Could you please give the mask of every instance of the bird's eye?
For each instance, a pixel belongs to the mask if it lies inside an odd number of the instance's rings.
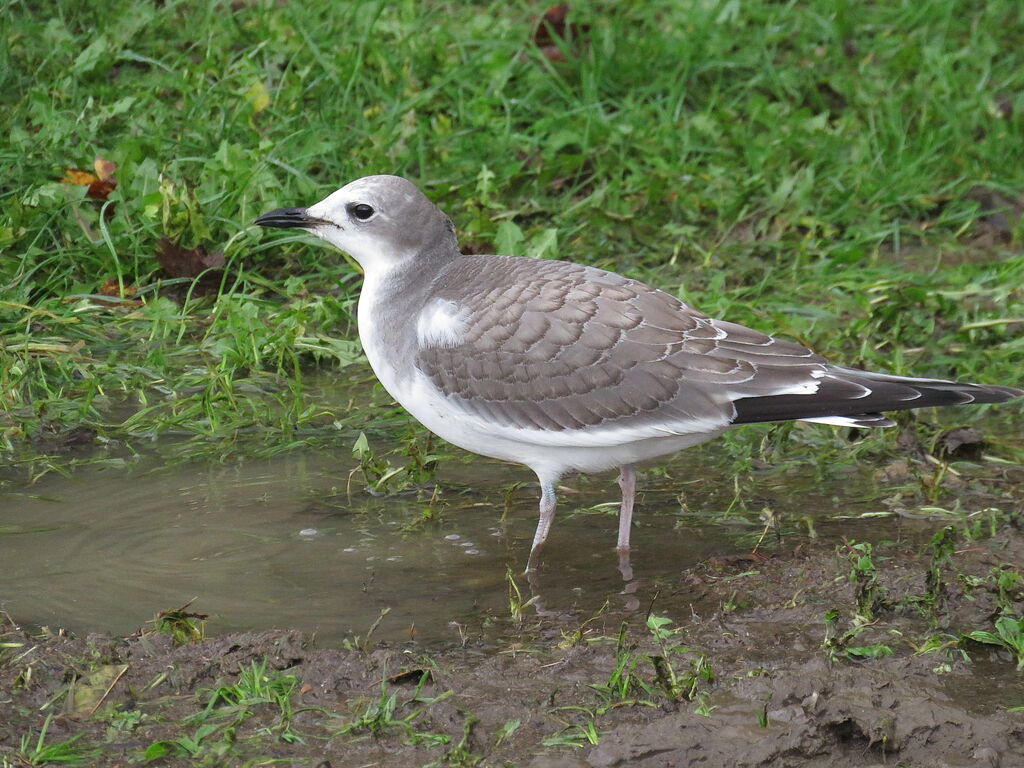
[[[374,215],[375,211],[373,207],[367,204],[358,203],[349,206],[348,209],[349,213],[357,219],[365,221]]]

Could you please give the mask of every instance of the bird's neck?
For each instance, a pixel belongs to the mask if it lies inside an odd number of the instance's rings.
[[[416,324],[419,313],[429,300],[435,280],[462,255],[453,249],[454,252],[424,252],[396,264],[387,265],[379,264],[366,269],[358,304],[357,319],[359,335],[365,354],[378,377],[391,394],[395,397],[395,386],[412,374],[417,347]]]

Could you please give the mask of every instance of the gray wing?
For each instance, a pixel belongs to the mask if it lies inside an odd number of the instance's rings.
[[[724,427],[736,418],[735,399],[813,393],[825,368],[823,359],[798,344],[773,338],[736,324],[712,320],[668,294],[616,274],[572,263],[498,257],[467,257],[456,262],[436,280],[430,295],[456,304],[464,321],[460,342],[453,345],[420,344],[415,365],[456,405],[468,413],[503,426],[554,431],[604,427],[650,427],[651,434],[682,434]]]

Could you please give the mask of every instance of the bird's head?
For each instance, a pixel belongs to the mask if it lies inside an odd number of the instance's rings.
[[[355,180],[308,208],[295,207],[272,210],[258,217],[254,222],[261,226],[281,228],[302,228],[352,256],[365,270],[387,269],[396,264],[426,253],[451,251],[457,253],[457,246],[451,221],[413,184],[404,178],[388,175],[374,175]]]

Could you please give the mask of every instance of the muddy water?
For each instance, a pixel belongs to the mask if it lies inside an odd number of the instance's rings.
[[[901,488],[874,482],[875,466],[854,462],[821,481],[811,468],[791,465],[739,473],[722,440],[684,453],[640,476],[631,577],[624,580],[615,556],[617,486],[613,475],[568,479],[540,570],[531,581],[521,575],[536,519],[537,490],[527,470],[451,451],[438,476],[440,502],[430,520],[422,516],[432,492],[373,497],[356,476],[347,494],[354,432],[336,432],[329,448],[296,450],[273,458],[180,461],[194,447],[149,443],[140,458],[117,462],[114,448],[98,447],[66,477],[52,472],[31,483],[0,466],[0,608],[31,631],[21,632],[0,618],[0,715],[0,756],[39,729],[39,712],[53,705],[97,658],[123,667],[103,706],[147,713],[130,737],[110,738],[110,721],[95,716],[67,725],[88,744],[103,744],[105,765],[139,760],[139,745],[171,743],[208,704],[209,691],[254,662],[294,674],[304,683],[295,705],[303,741],[286,745],[277,740],[280,716],[253,709],[252,738],[230,738],[233,762],[260,761],[266,753],[315,764],[403,766],[443,762],[461,739],[488,764],[549,765],[800,765],[836,768],[883,764],[1024,765],[1024,733],[1014,710],[1024,704],[1024,685],[1009,652],[954,639],[991,626],[998,602],[992,570],[1024,561],[1019,522],[1020,468],[979,467],[940,498],[972,510],[1001,505],[1008,513],[959,542],[940,574],[941,591],[934,618],[918,609],[933,562],[923,542],[944,522],[885,515]],[[833,546],[843,536],[879,544],[876,560],[883,605],[855,642],[889,647],[891,657],[844,659],[843,641],[826,653],[824,613],[836,609],[838,632],[853,628],[856,597],[848,557]],[[128,634],[160,610],[194,599],[192,610],[209,614],[207,641],[178,647],[161,635],[107,640],[87,633]],[[389,680],[397,714],[422,734],[443,735],[449,742],[429,748],[398,728],[370,738],[340,735],[338,715],[357,718]],[[616,637],[624,637],[637,684],[659,707],[610,705],[601,691],[623,667]],[[702,679],[694,701],[665,698],[657,660],[670,656],[671,668],[686,675],[699,655],[714,679]],[[672,618],[680,631],[666,651],[643,626],[647,610]],[[519,626],[509,618],[507,574],[510,568],[531,605]],[[424,665],[424,650],[432,671],[422,692],[393,673]],[[346,639],[362,638],[386,610],[365,652],[338,649]],[[562,739],[578,744],[588,722],[597,741],[567,756]],[[765,508],[777,518],[782,539],[763,534]],[[32,624],[68,628],[72,636],[31,633]],[[760,562],[739,557],[756,546],[777,556]],[[931,636],[953,643],[932,653],[919,653]],[[1021,616],[1022,596],[1016,592],[1011,612]],[[412,655],[404,652],[411,637],[421,644]],[[372,438],[378,456],[392,447]],[[922,488],[908,480],[907,500]]]
[[[439,521],[419,522],[427,502],[416,494],[371,497],[357,479],[347,494],[352,439],[341,436],[336,450],[295,452],[270,459],[203,461],[166,466],[158,451],[124,468],[85,466],[66,478],[53,473],[30,485],[8,485],[0,500],[0,607],[24,622],[81,630],[129,633],[161,610],[195,599],[191,609],[211,615],[210,631],[288,627],[317,633],[320,643],[331,645],[364,633],[387,610],[373,638],[394,641],[453,642],[468,632],[479,638],[508,615],[506,571],[511,568],[526,598],[537,595],[536,610],[562,615],[574,612],[645,610],[656,594],[672,594],[680,571],[710,557],[749,551],[762,531],[757,514],[766,505],[782,513],[789,539],[807,535],[806,515],[818,534],[901,538],[907,533],[900,520],[837,520],[884,510],[876,500],[884,495],[860,476],[819,483],[805,473],[760,476],[743,493],[746,509],[738,508],[731,470],[713,446],[686,452],[666,467],[669,477],[651,471],[642,479],[630,581],[624,581],[613,552],[617,490],[613,474],[568,480],[542,568],[530,583],[521,574],[536,518],[536,487],[527,484],[514,493],[506,522],[501,521],[506,487],[532,479],[526,470],[481,459],[447,461],[439,477],[444,503]]]
[[[634,537],[633,580],[625,584],[614,557],[616,483],[611,475],[568,481],[542,568],[530,585],[520,574],[536,519],[536,488],[526,484],[514,494],[506,522],[501,521],[508,483],[530,480],[526,470],[483,460],[448,462],[440,477],[445,503],[439,521],[416,524],[427,504],[415,495],[372,498],[355,480],[349,497],[345,487],[352,464],[346,441],[335,452],[294,453],[274,459],[188,463],[166,468],[156,456],[124,469],[82,467],[69,478],[52,474],[32,485],[11,489],[0,500],[0,607],[27,623],[128,634],[161,608],[171,608],[195,597],[194,609],[211,615],[210,631],[288,627],[316,633],[328,645],[365,634],[385,609],[389,611],[376,631],[375,639],[451,642],[465,632],[483,632],[489,616],[508,615],[506,570],[511,567],[526,597],[538,594],[540,609],[558,612],[628,609],[674,587],[679,571],[709,557],[748,551],[761,533],[756,514],[721,516],[735,497],[732,483],[712,450],[690,452],[668,468],[675,479],[647,475]],[[825,536],[853,535],[864,522],[838,523],[836,517],[880,510],[863,488],[853,493],[848,479],[818,485],[799,475],[760,479],[760,503],[799,502]],[[794,527],[791,536],[806,536],[806,525]],[[693,473],[711,478],[693,483]]]

